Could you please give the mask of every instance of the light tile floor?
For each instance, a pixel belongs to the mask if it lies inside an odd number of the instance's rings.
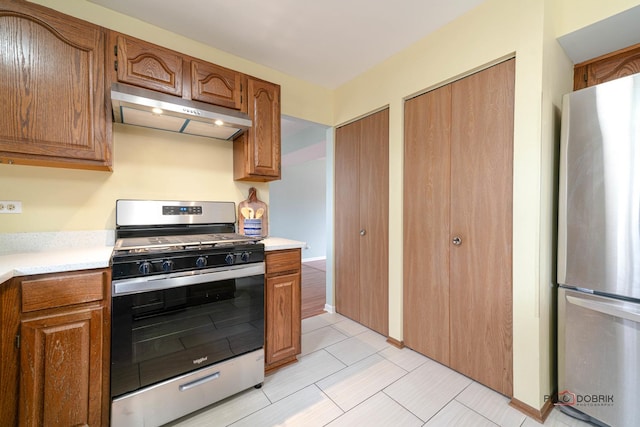
[[[384,337],[351,320],[337,314],[327,313],[302,320],[302,352],[297,363],[283,368],[267,376],[261,389],[252,388],[169,424],[176,427],[231,426],[235,427],[314,426],[344,427],[363,426],[371,427],[404,426],[410,427],[467,426],[540,427],[540,424],[508,405],[509,399],[438,363],[407,348],[401,350],[388,344]],[[544,426],[576,427],[589,425],[565,415],[554,409]]]

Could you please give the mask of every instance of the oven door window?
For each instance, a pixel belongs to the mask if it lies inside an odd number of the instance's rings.
[[[264,275],[214,281],[187,286],[114,297],[112,307],[111,397],[115,397],[263,347],[264,343]]]

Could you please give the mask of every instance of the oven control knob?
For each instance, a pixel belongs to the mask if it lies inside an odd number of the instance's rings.
[[[203,256],[201,256],[196,259],[196,267],[201,268],[206,266],[207,264],[207,258]]]
[[[171,260],[164,260],[162,263],[162,270],[165,272],[170,272],[173,268],[174,262]]]
[[[234,264],[235,259],[234,255],[230,253],[231,254],[227,254],[225,258],[225,263],[229,265]]]
[[[250,254],[247,252],[243,252],[241,255],[241,260],[244,262],[248,262],[250,258]]]
[[[144,275],[148,274],[152,272],[152,263],[148,261],[143,261],[139,266],[139,272]]]

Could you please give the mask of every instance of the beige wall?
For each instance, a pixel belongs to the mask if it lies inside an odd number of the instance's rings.
[[[268,202],[268,185],[260,183],[237,183],[233,181],[231,142],[114,124],[114,173],[26,166],[6,165],[0,167],[1,194],[4,200],[19,200],[23,202],[23,213],[19,215],[4,215],[1,219],[0,232],[21,232],[113,229],[115,225],[115,200],[123,198],[174,200],[207,200],[240,201],[247,198],[249,186],[255,186],[258,190],[258,197]]]
[[[517,62],[516,73],[514,147],[514,188],[513,263],[514,397],[535,408],[541,408],[546,394],[554,388],[553,355],[553,314],[555,198],[555,169],[561,95],[571,90],[571,65],[555,38],[637,5],[639,1],[563,0],[489,0],[479,7],[332,92],[96,6],[83,0],[38,0],[37,2],[79,17],[282,85],[282,109],[284,114],[330,125],[340,124],[386,105],[390,105],[390,336],[402,340],[402,265],[396,261],[402,257],[403,102],[406,97],[443,84],[515,54]],[[116,126],[114,132],[115,157],[113,174],[20,166],[0,166],[0,192],[3,198],[23,200],[25,213],[17,216],[3,215],[0,231],[66,230],[113,228],[113,201],[121,197],[243,200],[249,185],[234,183],[231,176],[231,151],[229,143]],[[268,193],[268,185],[260,184],[259,195]]]

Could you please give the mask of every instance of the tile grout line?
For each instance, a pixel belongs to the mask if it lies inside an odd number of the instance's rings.
[[[468,406],[462,402],[458,400],[457,401],[457,397],[463,393],[469,387],[476,382],[476,381],[470,378],[465,375],[465,378],[468,378],[471,382],[458,393],[448,402],[446,406],[452,402],[453,401],[455,401],[466,408],[477,414],[491,423],[497,426],[501,426],[498,423],[475,410],[475,409]]]

